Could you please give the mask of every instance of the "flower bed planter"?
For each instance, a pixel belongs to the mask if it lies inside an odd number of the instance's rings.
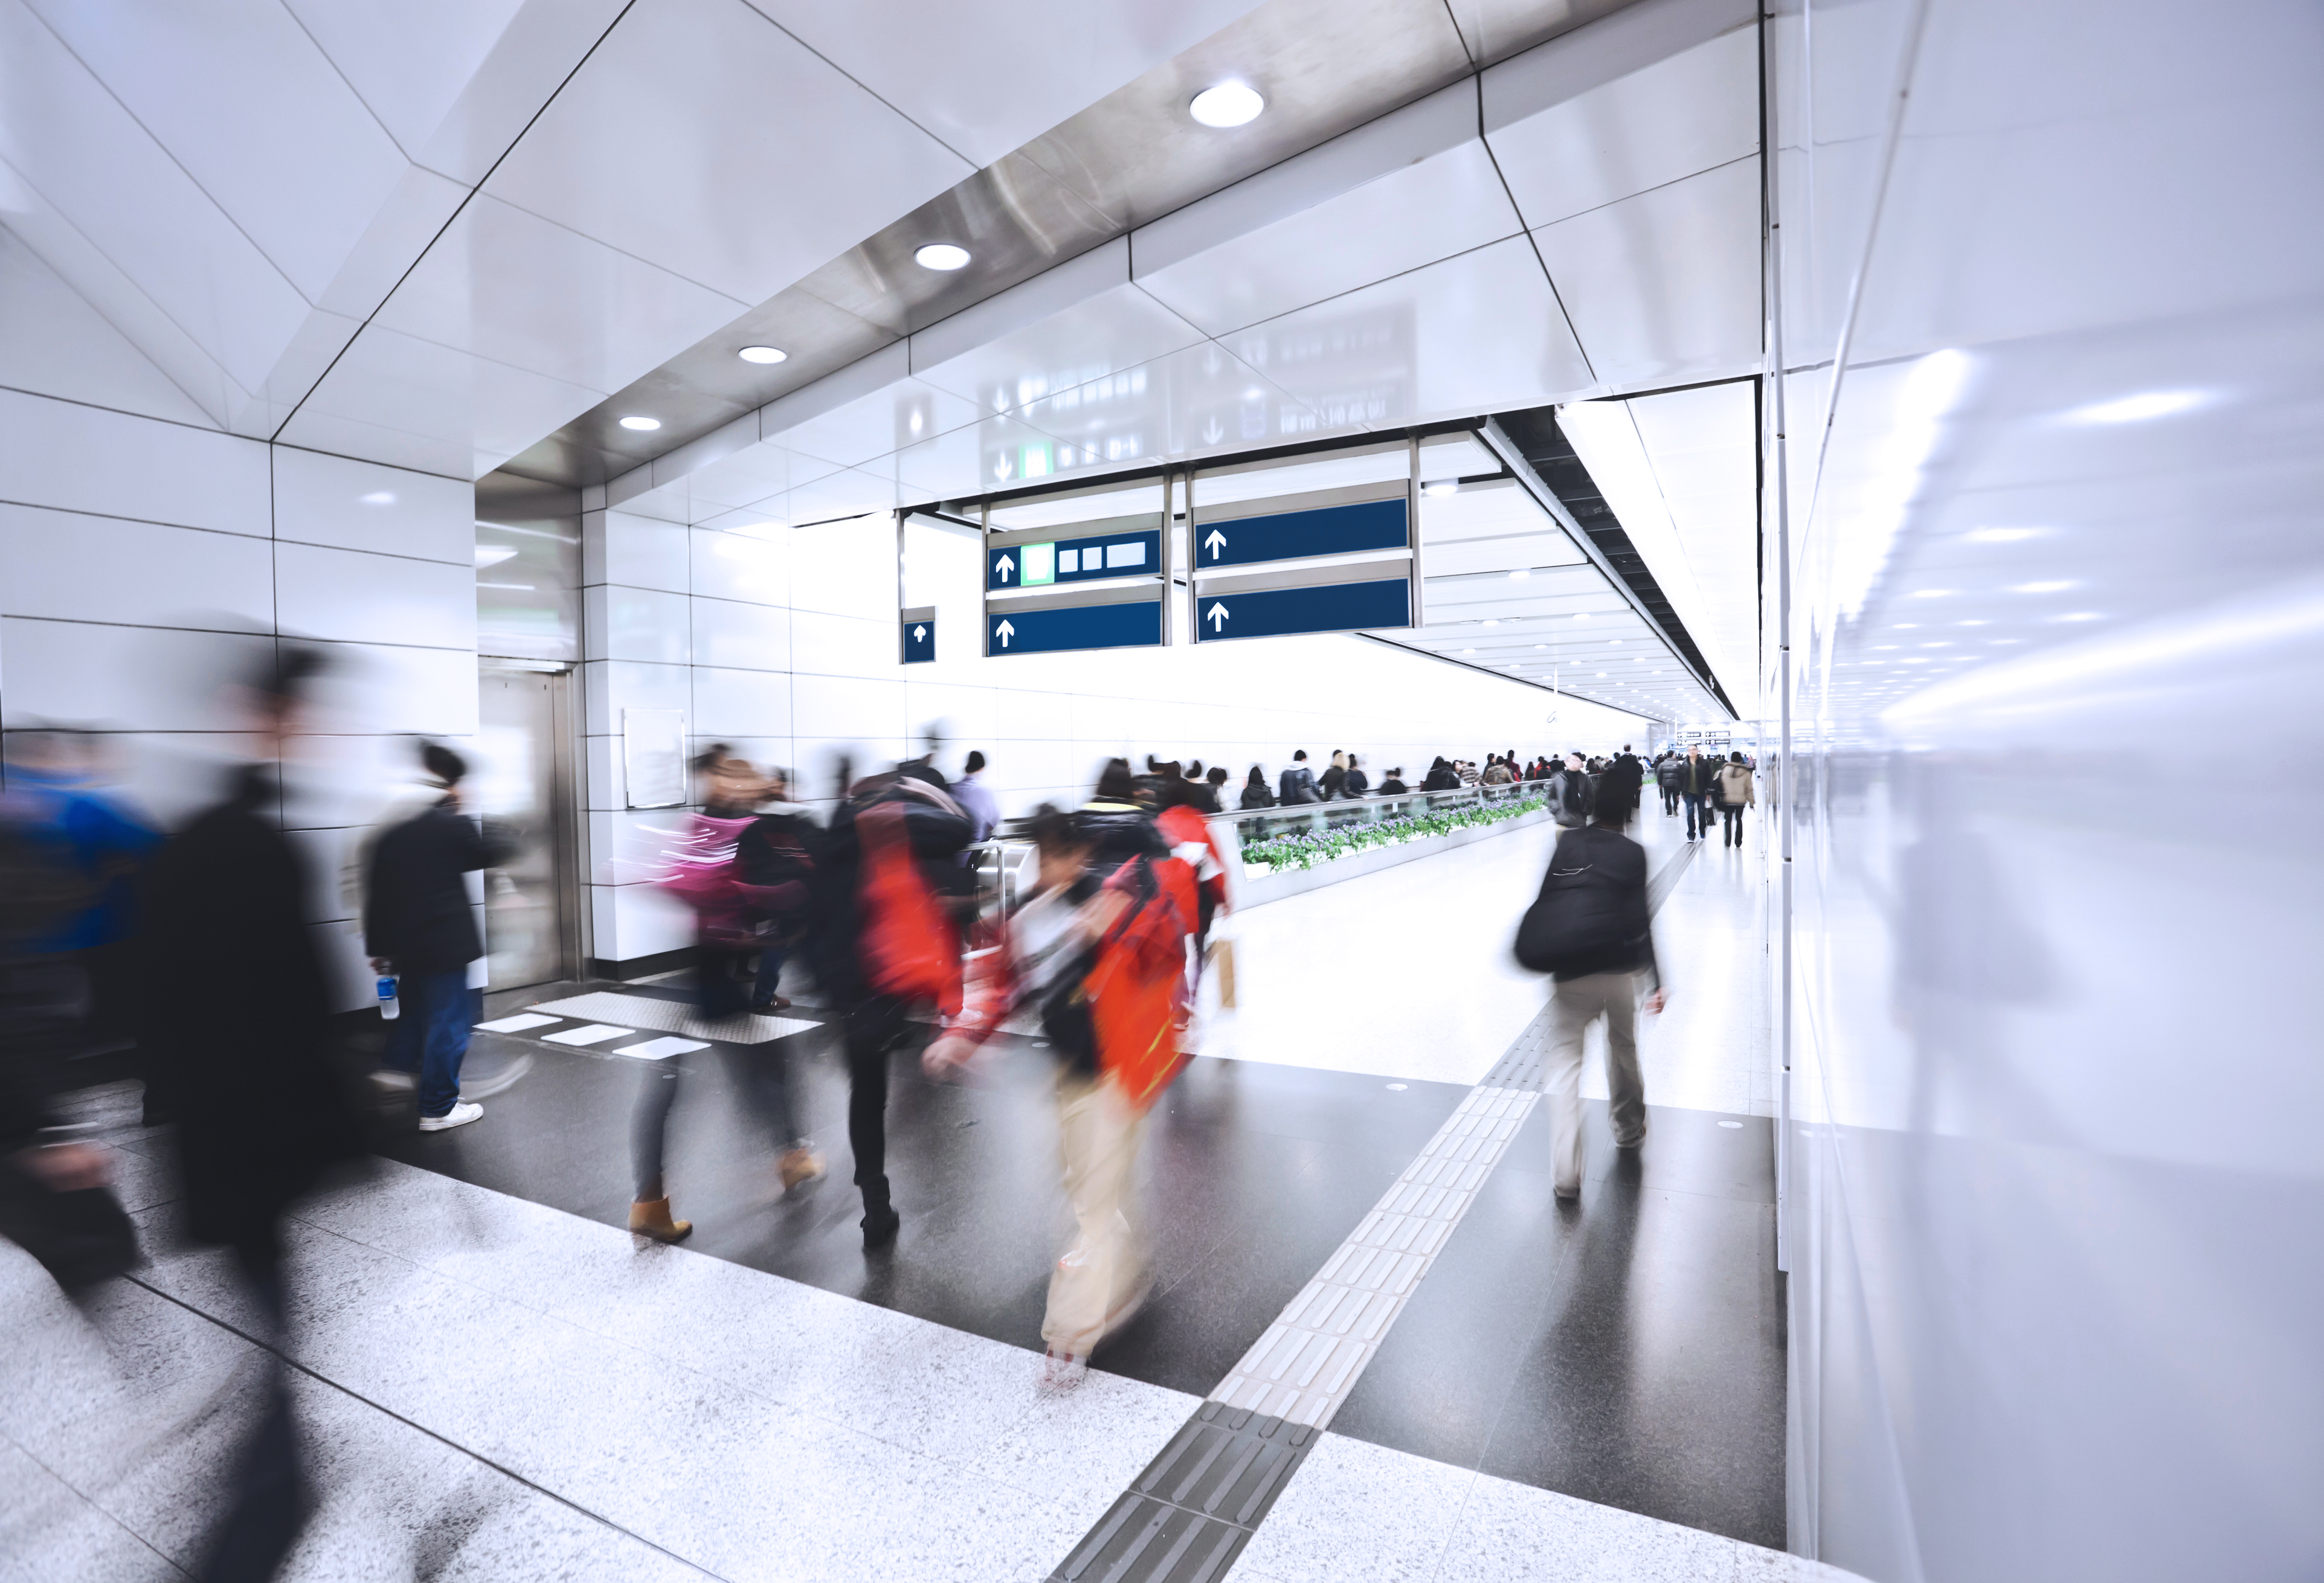
[[[1547,821],[1551,817],[1545,799],[1531,798],[1520,802],[1464,809],[1255,842],[1240,852],[1235,905],[1248,908]]]

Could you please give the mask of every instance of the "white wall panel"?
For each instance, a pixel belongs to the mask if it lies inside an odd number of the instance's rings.
[[[843,520],[797,530],[789,538],[792,558],[792,604],[797,610],[847,614],[884,621],[893,621],[897,608],[897,542],[892,518],[876,515]]]
[[[278,446],[272,450],[275,536],[280,539],[474,566],[475,490],[469,482]]]
[[[791,731],[793,676],[779,672],[697,667],[694,672],[693,711],[688,727],[698,734],[731,738],[762,738],[787,736]]]
[[[590,864],[587,883],[599,886],[621,886],[654,883],[665,872],[671,856],[682,847],[693,817],[687,809],[595,811],[588,815]]]
[[[0,612],[9,615],[152,626],[204,626],[271,632],[275,619],[272,549],[263,538],[16,506],[0,506]]]
[[[593,931],[592,955],[602,961],[621,962],[688,947],[694,943],[694,916],[684,904],[650,885],[590,886]]]
[[[607,583],[679,594],[690,591],[689,534],[685,527],[615,511],[584,514],[584,580],[586,586]]]
[[[778,607],[699,597],[690,601],[695,662],[699,665],[761,671],[787,671],[792,667],[791,612]]]
[[[583,665],[586,731],[594,735],[619,735],[622,731],[622,711],[626,708],[681,711],[691,714],[691,671],[686,667],[613,660],[586,662]]]
[[[792,613],[790,667],[802,675],[885,676],[899,672],[899,640],[893,612],[883,619],[868,619],[802,610]]]
[[[244,723],[237,705],[220,688],[270,664],[275,648],[272,637],[9,618],[0,623],[0,722],[12,729],[46,722],[149,732],[235,731]]]
[[[908,728],[904,716],[905,695],[900,677],[877,679],[833,676],[796,676],[793,686],[794,732],[799,736],[844,740],[888,741],[899,738]]]
[[[346,641],[425,646],[475,650],[476,622],[474,567],[284,542],[276,546],[276,611],[282,630]]]
[[[0,385],[178,422],[210,426],[212,416],[12,229],[0,228]]]
[[[0,472],[0,499],[93,513],[265,536],[271,532],[267,447],[259,442],[173,424],[0,390],[0,426],[10,437],[5,472]]]
[[[320,729],[368,733],[417,732],[443,737],[468,737],[475,734],[478,708],[476,666],[473,650],[337,642],[323,646],[339,668],[318,689]]]
[[[691,641],[691,601],[686,595],[611,584],[589,587],[584,591],[584,655],[586,659],[637,660],[672,665],[687,665],[695,659]]]
[[[696,529],[688,535],[690,553],[690,591],[697,596],[775,606],[788,604],[793,536],[786,529],[773,529],[760,535]]]
[[[1619,387],[1749,372],[1761,355],[1760,196],[1757,158],[1738,161],[1541,228],[1534,234],[1572,324],[1600,380]]]

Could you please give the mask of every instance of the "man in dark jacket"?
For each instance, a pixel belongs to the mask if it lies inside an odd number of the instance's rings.
[[[1596,824],[1561,833],[1552,861],[1552,873],[1582,877],[1584,884],[1562,895],[1565,904],[1589,907],[1602,918],[1602,943],[1554,972],[1545,1095],[1551,1113],[1554,1192],[1562,1201],[1579,1199],[1582,1176],[1580,1087],[1586,1030],[1601,1017],[1606,1020],[1610,1120],[1618,1147],[1633,1147],[1644,1139],[1647,1119],[1635,1035],[1635,1019],[1643,976],[1646,1010],[1658,1014],[1666,1001],[1654,948],[1646,889],[1647,870],[1645,850],[1622,833],[1603,809]]]
[[[866,815],[899,818],[914,868],[939,909],[974,881],[954,860],[972,833],[971,819],[947,794],[914,777],[879,776],[856,784],[832,816],[822,844],[813,883],[815,920],[807,939],[818,982],[843,1017],[850,1081],[849,1137],[855,1161],[853,1179],[865,1202],[861,1229],[867,1251],[893,1244],[900,1226],[885,1169],[885,1113],[891,1053],[910,1030],[910,1014],[919,1003],[880,986],[876,963],[884,943],[873,933],[887,925],[868,916],[862,904],[866,866],[862,823]]]
[[[226,799],[197,817],[161,848],[146,890],[139,1041],[177,1127],[181,1228],[195,1241],[230,1247],[244,1288],[273,1332],[286,1316],[279,1226],[283,1212],[332,1166],[362,1153],[361,1114],[329,1057],[327,1042],[333,999],[308,916],[309,878],[300,854],[280,828],[277,761],[294,734],[300,699],[323,664],[317,651],[284,646],[241,693],[262,757],[236,775]],[[268,1578],[296,1540],[307,1505],[289,1399],[278,1365],[270,1379],[268,1409],[244,1451],[228,1514],[215,1534],[203,1578]]]
[[[1707,836],[1713,815],[1712,802],[1720,761],[1704,758],[1698,748],[1690,747],[1684,759],[1678,763],[1677,790],[1686,807],[1686,838],[1690,841]]]
[[[1295,751],[1293,764],[1283,771],[1279,778],[1278,801],[1281,805],[1287,806],[1313,804],[1320,800],[1314,775],[1306,764],[1307,753],[1303,750]]]
[[[436,1132],[479,1119],[482,1105],[459,1100],[459,1081],[471,1028],[468,965],[484,953],[465,879],[468,873],[505,863],[516,850],[513,841],[485,835],[460,810],[459,784],[466,775],[466,762],[449,748],[431,742],[422,748],[422,764],[443,795],[433,805],[381,835],[369,856],[364,924],[374,971],[398,974],[401,1015],[385,1053],[391,1068],[418,1073],[420,1130]]]
[[[1678,813],[1679,786],[1682,760],[1675,752],[1667,750],[1655,759],[1655,773],[1666,817]]]

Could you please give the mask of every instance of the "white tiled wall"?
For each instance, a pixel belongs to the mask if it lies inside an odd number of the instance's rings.
[[[476,732],[474,492],[470,483],[348,460],[22,391],[0,391],[0,420],[11,440],[0,461],[0,729],[60,722],[101,730],[118,764],[120,795],[167,826],[214,801],[224,776],[254,748],[219,684],[264,663],[280,634],[325,645],[336,664],[310,711],[316,733],[283,769],[277,811],[313,869],[315,925],[331,960],[347,970],[341,995],[349,1007],[369,998],[338,873],[352,829],[367,821],[389,777],[408,774],[415,732],[462,744]]]

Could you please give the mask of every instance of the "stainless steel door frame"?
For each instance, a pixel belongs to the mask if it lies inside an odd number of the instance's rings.
[[[531,828],[528,849],[506,868],[487,875],[486,943],[491,989],[573,980],[581,972],[584,953],[576,720],[572,667],[485,658],[479,660],[479,747],[485,772],[476,812],[489,817],[521,816]],[[528,913],[539,918],[540,935],[527,946],[494,936],[496,917],[503,931]]]

